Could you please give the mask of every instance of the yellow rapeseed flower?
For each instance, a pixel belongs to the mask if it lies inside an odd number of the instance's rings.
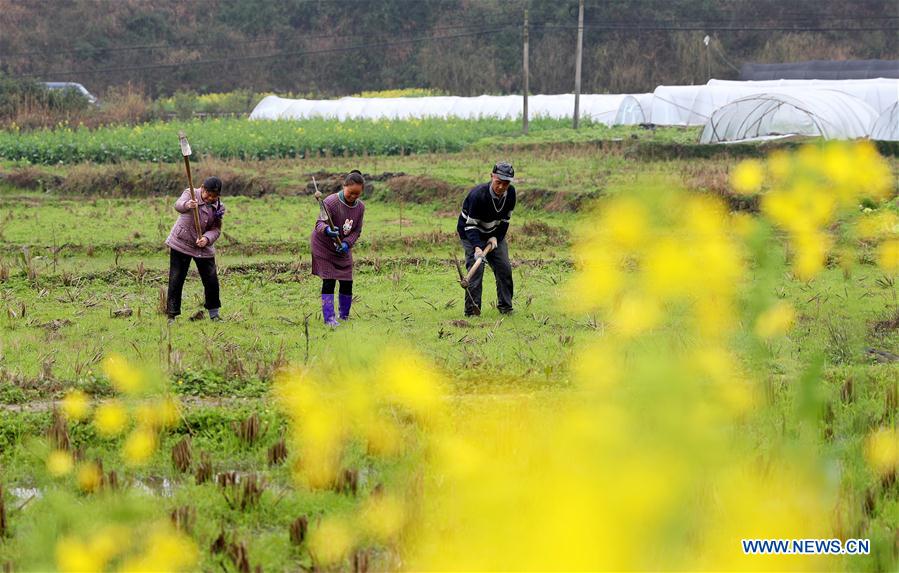
[[[590,345],[581,351],[573,362],[572,367],[575,378],[584,389],[604,391],[617,387],[620,383],[624,374],[624,362],[622,358],[621,349],[614,346],[607,341],[602,341]]]
[[[428,418],[437,408],[443,395],[441,382],[437,372],[432,369],[430,365],[416,355],[405,349],[395,349],[384,353],[385,357],[382,361],[378,370],[380,374],[378,378],[387,398],[397,404],[406,408],[421,419]]]
[[[145,387],[145,379],[143,373],[129,364],[125,358],[117,354],[110,354],[103,361],[102,365],[104,372],[116,389],[127,394],[135,394],[140,392]]]
[[[865,456],[870,466],[879,474],[884,475],[899,468],[899,429],[895,428],[880,428],[868,436],[865,445]]]
[[[611,242],[623,249],[632,250],[641,246],[647,237],[650,227],[648,214],[643,204],[639,201],[630,197],[615,197],[605,208],[597,228],[602,232],[607,233]]]
[[[764,169],[763,165],[760,161],[752,159],[743,161],[736,166],[731,173],[731,183],[733,188],[737,193],[744,194],[754,194],[761,190],[764,179]]]
[[[368,422],[361,428],[366,441],[368,453],[375,456],[392,456],[400,453],[402,446],[402,433],[392,421],[388,420],[375,419]]]
[[[652,293],[662,298],[679,297],[695,291],[695,283],[703,273],[701,269],[697,267],[693,251],[684,243],[673,238],[663,238],[647,248],[644,264],[644,274],[647,289]]]
[[[179,400],[176,398],[171,396],[167,396],[159,403],[159,420],[163,428],[171,428],[177,425],[181,416],[181,408]]]
[[[712,345],[697,349],[695,356],[696,364],[702,373],[712,381],[714,390],[721,403],[735,414],[746,413],[756,403],[752,388],[740,370],[739,358],[725,348],[717,345]]]
[[[164,571],[168,572],[191,571],[197,570],[199,558],[199,550],[192,539],[167,524],[159,524],[150,532],[144,549],[140,554],[127,560],[122,565],[121,570],[131,572],[151,572]]]
[[[134,408],[134,412],[133,413],[136,423],[141,426],[151,428],[160,428],[160,419],[158,407],[155,402],[142,402]]]
[[[755,332],[758,337],[768,339],[785,334],[792,326],[796,317],[795,311],[790,303],[784,302],[780,302],[765,311],[757,318],[755,326]]]
[[[121,433],[124,429],[128,421],[128,414],[124,407],[118,401],[108,401],[99,405],[96,409],[94,416],[94,424],[100,434],[105,437],[112,437]]]
[[[78,486],[83,492],[88,493],[96,491],[100,486],[102,479],[102,473],[99,466],[94,462],[85,462],[79,465],[76,475]]]
[[[613,312],[612,321],[618,333],[624,337],[631,337],[646,333],[657,325],[662,315],[661,308],[656,300],[643,296],[629,294],[622,298]]]
[[[355,544],[352,527],[344,518],[330,516],[323,519],[319,526],[313,529],[310,535],[309,548],[317,563],[327,566],[337,564],[349,554]]]
[[[152,429],[144,427],[138,427],[128,436],[123,445],[123,456],[126,462],[132,466],[140,466],[145,464],[152,456],[156,450],[157,438],[155,433]]]
[[[107,563],[103,556],[94,553],[88,544],[73,537],[64,537],[57,542],[55,550],[56,564],[60,572],[67,573],[99,572],[104,570]]]
[[[48,472],[54,477],[60,477],[71,473],[74,466],[72,455],[70,453],[63,450],[53,450],[48,456],[46,464]]]
[[[886,237],[892,235],[899,235],[899,216],[890,211],[883,210],[862,216],[856,223],[855,231],[857,236],[861,239],[876,239]]]
[[[362,529],[377,541],[383,543],[389,542],[397,536],[405,523],[406,515],[405,507],[401,499],[389,494],[370,497],[363,506],[360,515],[360,522]]]
[[[66,418],[71,421],[78,421],[86,418],[89,412],[90,405],[90,401],[87,395],[81,390],[76,389],[68,392],[62,400],[61,408],[62,412]]]
[[[592,310],[598,307],[608,307],[624,284],[624,276],[614,254],[597,248],[591,250],[588,257],[581,258],[579,262],[579,271],[573,279],[569,292],[569,304],[575,312],[583,312]]]
[[[793,171],[793,161],[792,156],[787,152],[782,150],[778,150],[771,153],[767,160],[767,165],[768,171],[772,177],[776,182],[780,182],[786,179]]]
[[[882,242],[878,248],[878,264],[881,269],[887,272],[899,272],[899,239],[890,239]]]
[[[809,280],[815,277],[823,270],[828,250],[832,241],[829,236],[823,233],[807,233],[795,236],[791,244],[794,250],[793,271],[802,280]]]

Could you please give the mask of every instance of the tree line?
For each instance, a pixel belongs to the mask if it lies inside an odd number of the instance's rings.
[[[421,86],[457,95],[518,92],[521,88],[522,28],[525,8],[530,16],[530,86],[533,93],[563,93],[573,91],[578,0],[191,0],[115,0],[51,0],[28,2],[0,0],[0,72],[11,78],[29,78],[42,81],[78,81],[100,95],[112,87],[131,83],[149,97],[168,96],[178,91],[224,92],[238,89],[337,96],[367,91]],[[735,78],[742,62],[778,62],[811,59],[899,58],[899,4],[893,0],[793,0],[726,0],[586,0],[584,41],[583,92],[650,92],[656,85],[703,83],[710,77]]]

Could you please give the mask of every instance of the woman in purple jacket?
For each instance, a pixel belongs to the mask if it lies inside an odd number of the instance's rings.
[[[191,189],[185,189],[174,205],[175,210],[181,213],[165,242],[170,248],[170,266],[168,287],[167,312],[170,323],[181,313],[182,290],[192,260],[196,263],[204,288],[205,306],[212,320],[219,320],[219,310],[221,306],[219,295],[219,283],[217,275],[214,244],[220,235],[225,209],[220,200],[222,184],[218,177],[210,177],[205,180],[200,188],[195,190],[196,200],[191,199]],[[201,232],[198,237],[193,212],[194,207],[198,208]]]
[[[340,320],[348,320],[353,296],[353,258],[351,250],[361,234],[365,207],[360,198],[365,184],[361,171],[353,170],[345,178],[342,191],[327,196],[322,202],[323,209],[327,211],[335,227],[331,227],[328,222],[328,216],[321,212],[311,236],[312,273],[322,279],[321,299],[324,323],[329,326],[336,326],[340,324],[335,317],[334,296],[336,282],[340,280],[338,303]]]

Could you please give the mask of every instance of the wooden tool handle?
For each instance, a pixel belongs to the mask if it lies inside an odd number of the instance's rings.
[[[189,159],[189,156],[184,156],[185,167],[186,169],[191,198],[196,204],[197,202],[196,195],[192,181]],[[194,222],[197,234],[197,239],[199,239],[202,235],[198,209],[198,204],[193,209]]]
[[[487,254],[489,254],[494,248],[494,242],[488,242],[485,248],[482,251],[484,256],[477,258],[465,277],[461,282],[463,287],[467,287],[471,279],[478,270]]]

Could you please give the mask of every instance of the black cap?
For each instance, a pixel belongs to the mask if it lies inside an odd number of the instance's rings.
[[[217,195],[221,194],[222,186],[221,180],[218,177],[212,176],[205,179],[202,186],[208,191]]]
[[[505,162],[499,162],[494,165],[492,172],[494,174],[500,179],[506,181],[514,181],[514,169],[511,163]]]

